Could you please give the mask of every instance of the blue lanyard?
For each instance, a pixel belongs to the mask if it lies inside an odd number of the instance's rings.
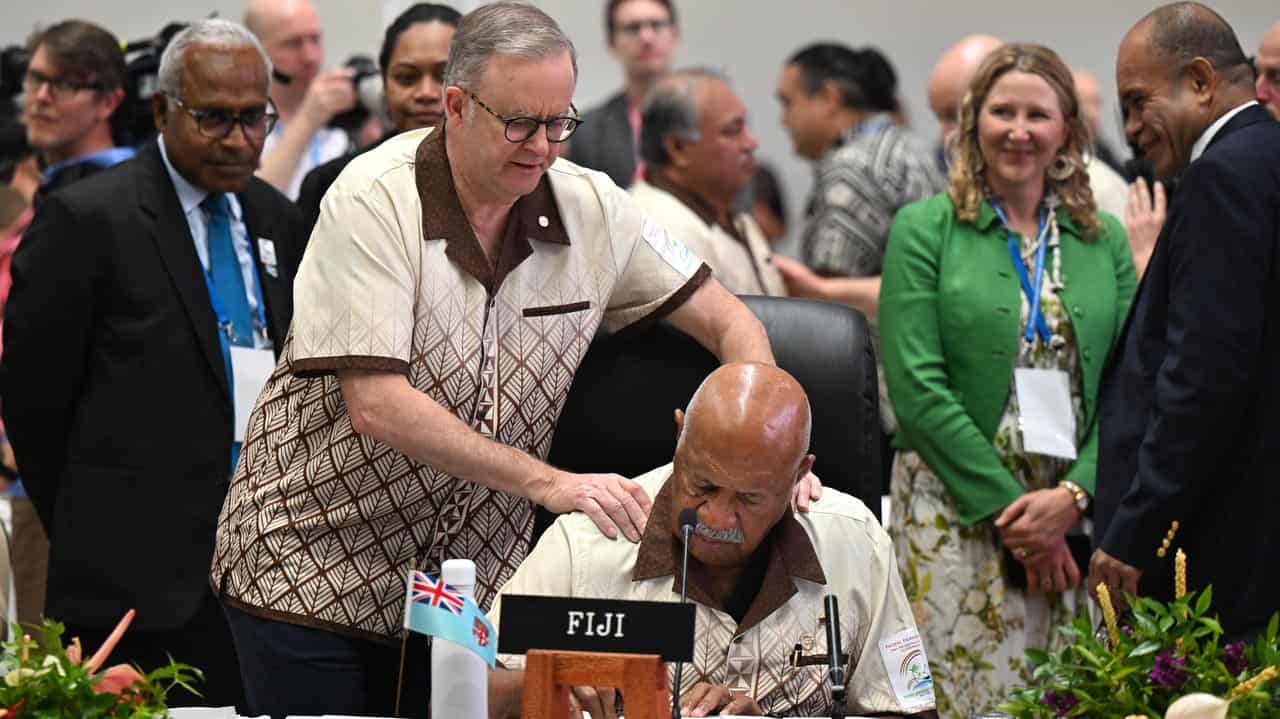
[[[220,341],[224,339],[229,346],[235,344],[235,338],[234,327],[222,306],[212,280],[211,267],[202,272],[206,287],[218,325],[221,330]],[[251,272],[257,308],[254,320],[255,324],[253,341],[256,345],[259,333],[265,338],[267,330],[263,298],[256,270]],[[240,253],[236,252],[237,261]]]
[[[1042,206],[1038,226],[1034,285],[1022,257],[1020,244],[1016,235],[1009,227],[1007,217],[997,202],[993,199],[990,203],[994,212],[1006,227],[1008,248],[1023,291],[1026,295],[1030,306],[1027,325],[1024,334],[1025,341],[1032,342],[1038,334],[1043,344],[1048,345],[1051,335],[1047,323],[1041,310],[1041,295],[1045,270],[1046,242],[1045,236],[1048,226],[1048,210]]]

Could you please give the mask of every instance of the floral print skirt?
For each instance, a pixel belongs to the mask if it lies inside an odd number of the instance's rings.
[[[891,483],[891,531],[903,583],[925,646],[935,684],[938,712],[945,719],[970,719],[974,714],[997,707],[1010,691],[1024,684],[1021,674],[1026,667],[1024,652],[1029,648],[1052,650],[1060,639],[1052,629],[1069,621],[1079,609],[1089,606],[1084,585],[1063,594],[1030,593],[1006,585],[1002,560],[992,521],[963,527],[946,487],[915,452],[900,451],[895,459]]]

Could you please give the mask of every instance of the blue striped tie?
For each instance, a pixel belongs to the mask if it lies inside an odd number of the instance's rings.
[[[225,328],[218,327],[219,344],[222,352],[228,385],[234,402],[234,381],[230,352],[230,345],[254,347],[254,328],[241,267],[234,248],[232,239],[228,198],[224,193],[211,193],[200,205],[208,214],[207,232],[210,272],[212,283],[220,307],[231,325],[234,338],[228,338]],[[231,458],[231,471],[235,469],[241,447],[240,442],[233,442]]]

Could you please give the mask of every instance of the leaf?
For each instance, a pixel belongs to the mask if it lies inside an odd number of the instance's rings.
[[[1153,640],[1149,640],[1140,644],[1128,653],[1127,657],[1132,658],[1144,656],[1153,654],[1157,652],[1162,648],[1162,644]]]
[[[1197,601],[1195,610],[1197,614],[1204,614],[1210,607],[1212,599],[1212,586],[1210,585],[1205,588],[1199,597]]]
[[[1266,636],[1268,644],[1274,644],[1280,631],[1280,612],[1272,615],[1267,627]]]
[[[1175,622],[1174,617],[1169,616],[1161,619],[1158,624],[1158,629],[1159,633],[1167,633],[1170,628],[1172,627]]]
[[[1025,653],[1029,661],[1036,666],[1044,665],[1050,661],[1050,657],[1048,653],[1042,650],[1034,648],[1028,648]]]

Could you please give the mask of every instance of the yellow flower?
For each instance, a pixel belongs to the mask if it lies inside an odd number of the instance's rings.
[[[1179,599],[1186,595],[1187,591],[1186,582],[1186,564],[1187,558],[1183,550],[1179,548],[1176,553],[1175,558],[1175,597]]]
[[[1278,673],[1276,667],[1273,665],[1267,667],[1253,677],[1243,682],[1233,689],[1231,696],[1232,699],[1247,695],[1255,690],[1259,685],[1276,677]]]
[[[1116,617],[1116,613],[1110,597],[1109,590],[1104,583],[1099,583],[1097,590],[1099,604],[1103,612],[1111,641],[1112,649],[1116,648],[1119,644],[1119,630]]]

